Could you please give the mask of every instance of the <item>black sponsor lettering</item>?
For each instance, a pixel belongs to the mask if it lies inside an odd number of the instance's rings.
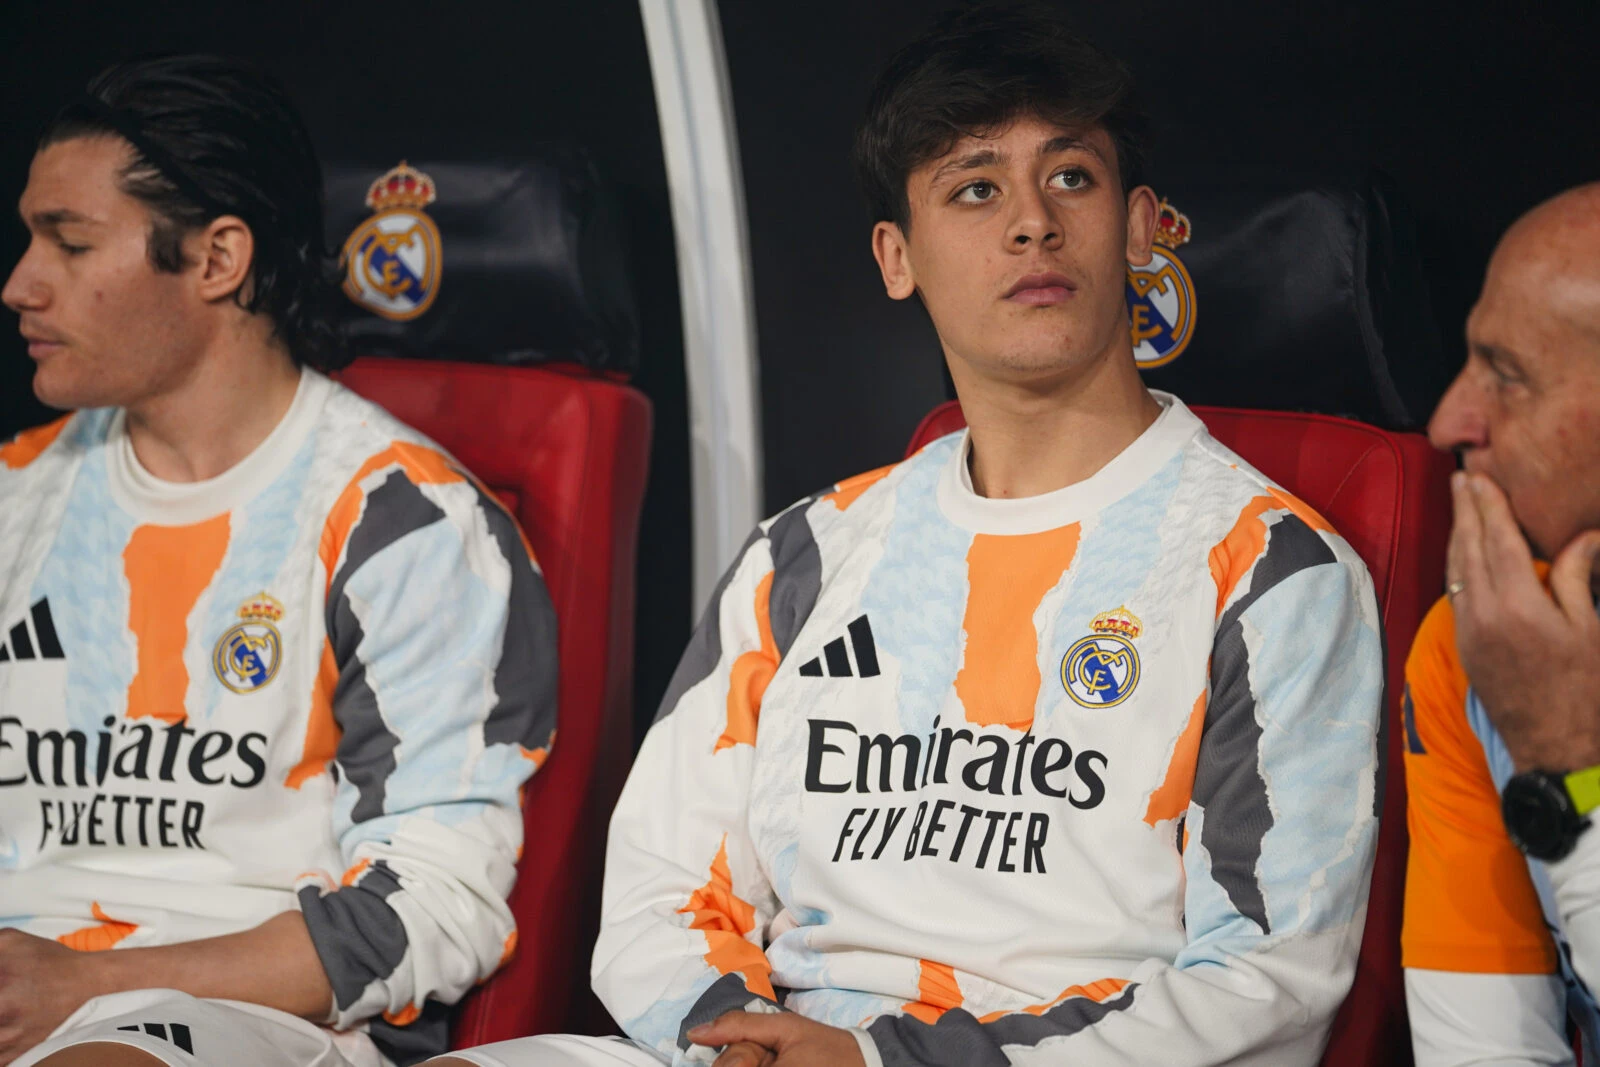
[[[944,812],[954,806],[954,802],[947,799],[941,799],[936,802],[931,814],[919,854],[925,856],[936,857],[937,853],[934,841],[937,834],[946,829],[941,819]]]
[[[69,743],[72,747],[75,784],[79,786],[87,786],[86,769],[86,752],[87,740],[82,731],[74,730],[63,732],[54,730],[42,731],[28,730],[28,761],[30,773],[37,784],[63,786],[70,784],[64,776],[65,750]],[[52,782],[46,781],[41,769],[40,752],[47,744],[51,749]]]
[[[87,843],[91,846],[101,846],[106,843],[98,834],[100,823],[99,804],[105,799],[104,795],[98,794],[89,802],[87,824]]]
[[[990,755],[970,761],[962,771],[962,781],[973,791],[987,791],[996,795],[1004,793],[1004,778],[1010,749],[1005,740],[997,736],[985,734],[977,738],[978,747],[988,745],[992,750]],[[987,780],[979,781],[979,773],[988,770]]]
[[[1068,766],[1072,759],[1072,750],[1065,742],[1055,738],[1046,738],[1039,746],[1034,755],[1031,770],[1031,776],[1034,787],[1039,793],[1056,798],[1066,798],[1068,791],[1066,786],[1057,787],[1049,781],[1049,775]],[[1059,756],[1051,755],[1059,751]]]
[[[989,811],[984,813],[989,824],[975,865],[979,869],[984,869],[995,834],[998,823],[1006,818],[1007,813],[1003,811]]]
[[[55,827],[51,819],[52,811],[58,802],[47,800],[41,800],[41,839],[38,847],[42,851],[52,831]]]
[[[872,857],[875,860],[879,858],[885,849],[896,826],[903,817],[906,811],[904,807],[891,808],[886,815],[884,830],[879,844]]]
[[[940,716],[936,715],[933,721],[931,733],[929,733],[924,753],[921,785],[925,787],[928,783],[928,777],[932,767],[933,758],[937,747],[938,731]]]
[[[148,847],[149,843],[146,826],[146,817],[153,798],[146,796],[138,796],[133,798],[138,810],[138,819],[139,841],[141,846]]]
[[[982,814],[982,810],[963,804],[960,809],[964,817],[956,839],[953,851],[950,857],[951,862],[958,862],[973,818]]]
[[[1023,814],[1019,811],[1012,811],[1006,821],[1006,827],[1002,840],[1002,848],[997,864],[997,871],[1009,873],[1016,871],[1015,865],[1009,860],[1012,848],[1018,843],[1015,831],[1016,824]]]
[[[66,816],[67,802],[58,802],[58,814],[62,816],[59,837],[60,845],[71,846],[78,844],[82,817],[85,806],[82,802],[70,802],[71,806],[70,818]]]
[[[1088,795],[1081,800],[1074,796],[1068,799],[1072,805],[1080,809],[1090,809],[1096,807],[1104,800],[1105,788],[1103,781],[1093,766],[1094,761],[1098,760],[1102,770],[1108,763],[1107,757],[1098,751],[1087,750],[1080,753],[1075,766],[1076,774],[1088,790]]]
[[[914,735],[903,735],[897,738],[884,734],[874,736],[860,735],[859,744],[856,790],[863,793],[871,792],[869,774],[872,752],[877,751],[880,755],[878,792],[892,792],[892,767],[894,751],[903,745],[906,754],[902,788],[908,792],[917,789],[917,767],[920,755],[920,740]]]
[[[7,725],[21,726],[20,718],[13,716],[2,716],[0,720],[0,753],[13,749],[13,744],[5,739],[5,729]],[[0,787],[17,785],[25,783],[28,779],[26,774],[20,774],[14,777],[0,777]]]
[[[827,742],[825,736],[828,729],[840,729],[853,733],[853,727],[847,722],[824,720],[809,720],[810,740],[808,751],[805,784],[806,791],[835,793],[849,791],[851,785],[849,781],[841,783],[824,783],[821,778],[821,764],[823,755],[830,752],[843,755],[845,750],[841,747]]]
[[[237,756],[252,772],[252,777],[242,781],[236,777],[229,780],[233,785],[240,788],[251,788],[263,781],[266,773],[266,765],[263,755],[251,746],[251,741],[265,746],[267,739],[265,735],[260,733],[248,733],[240,737],[237,748]]]
[[[917,811],[910,829],[904,857],[907,861],[915,856],[920,839],[922,826],[927,810],[927,801],[922,801],[918,806]]]
[[[233,743],[232,737],[225,733],[218,731],[205,734],[198,737],[189,754],[188,767],[191,778],[202,785],[220,785],[224,780],[223,776],[212,777],[207,774],[206,768],[208,764],[224,756],[231,750]],[[213,747],[212,742],[218,742]]]
[[[109,729],[116,723],[115,717],[107,715],[103,720],[103,729],[97,733],[96,766],[96,786],[103,785],[110,765],[113,746],[113,736]]]
[[[123,795],[114,795],[112,799],[115,810],[115,836],[116,844],[121,846],[126,844],[123,827],[123,819],[124,809],[130,797]]]
[[[857,838],[856,842],[851,851],[851,860],[861,860],[864,856],[862,844],[871,828],[875,822],[880,809],[875,808],[870,810],[867,821]]]
[[[1046,873],[1042,850],[1049,830],[1049,820],[1047,814],[1036,812],[1030,814],[1026,835],[1024,855],[1024,873]]]
[[[148,780],[148,762],[154,731],[148,724],[138,723],[136,724],[124,724],[124,729],[137,734],[136,741],[116,754],[113,764],[113,769],[117,777]],[[131,755],[132,761],[126,760]]]
[[[933,777],[935,784],[947,784],[947,768],[954,740],[964,740],[971,744],[973,737],[972,732],[966,729],[952,730],[947,727],[940,731],[940,749]]]
[[[832,862],[838,862],[846,841],[852,832],[852,824],[857,817],[865,813],[865,808],[854,808],[848,814],[842,827]]]
[[[158,826],[160,843],[162,847],[176,847],[170,836],[170,832],[174,827],[170,817],[172,808],[176,803],[175,798],[164,797],[159,800],[158,813]]]
[[[198,801],[186,801],[182,815],[181,826],[184,844],[191,848],[204,849],[199,836],[205,807]]]
[[[159,776],[162,781],[174,782],[174,768],[184,737],[193,737],[196,732],[187,725],[186,721],[181,720],[170,725],[167,729]]]
[[[1017,755],[1012,787],[1012,795],[1021,795],[1021,788],[1024,769],[1027,761],[1027,748],[1037,740],[1031,733],[1024,735],[1018,744]]]

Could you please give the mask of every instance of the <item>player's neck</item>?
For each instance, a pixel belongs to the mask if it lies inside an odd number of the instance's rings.
[[[272,433],[292,405],[300,382],[300,370],[281,346],[260,340],[239,338],[235,344],[223,345],[197,362],[193,372],[171,388],[127,408],[127,428],[132,449],[141,466],[154,477],[171,482],[199,482],[219,476],[243,460]]]
[[[953,371],[971,436],[970,474],[975,492],[988,498],[1024,498],[1052,492],[1088,479],[1135,441],[1159,416],[1161,408],[1141,381],[1130,353],[1112,352],[1075,376],[1041,385],[995,381]]]

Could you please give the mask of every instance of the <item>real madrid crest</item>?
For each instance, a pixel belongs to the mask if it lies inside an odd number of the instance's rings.
[[[1146,266],[1129,266],[1127,296],[1131,322],[1130,326],[1135,358],[1140,369],[1150,369],[1166,365],[1179,357],[1192,339],[1196,314],[1196,301],[1193,281],[1175,250],[1190,240],[1191,232],[1188,218],[1162,198],[1160,204],[1151,262]]]
[[[227,631],[216,644],[213,657],[214,670],[220,682],[235,693],[246,694],[263,688],[273,680],[279,668],[282,652],[282,642],[275,624],[282,619],[284,612],[283,604],[263,591],[246,601],[239,609],[238,616],[242,621]]]
[[[1095,616],[1091,624],[1092,633],[1074,643],[1062,659],[1061,678],[1066,691],[1076,703],[1087,708],[1108,708],[1121,703],[1130,696],[1138,684],[1141,668],[1138,654],[1132,643],[1142,632],[1142,622],[1124,606]]]
[[[376,213],[358,226],[345,243],[342,256],[345,268],[344,291],[353,301],[380,316],[397,321],[412,320],[427,311],[438,295],[442,255],[440,234],[433,220],[422,210],[437,198],[433,179],[403,162],[371,184],[365,202]]]

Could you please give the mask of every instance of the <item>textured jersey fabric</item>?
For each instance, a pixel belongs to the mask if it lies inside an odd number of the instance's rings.
[[[287,909],[300,908],[335,992],[335,1026],[366,1025],[384,1054],[403,1063],[444,1047],[446,1007],[496,968],[515,940],[507,899],[523,834],[518,790],[542,759],[555,730],[554,616],[540,575],[513,519],[443,451],[369,402],[307,370],[288,415],[251,455],[216,480],[186,486],[156,481],[137,464],[117,410],[83,411],[0,446],[0,923],[84,949],[165,944],[243,930]]]
[[[1453,613],[1448,601],[1442,598],[1424,619],[1407,662],[1404,709],[1410,840],[1402,946],[1404,967],[1415,970],[1500,975],[1560,975],[1566,988],[1565,1009],[1582,1033],[1586,1049],[1600,1048],[1600,1020],[1594,997],[1574,972],[1549,866],[1522,854],[1510,840],[1501,815],[1500,792],[1515,771],[1512,758],[1461,668],[1456,645]],[[1509,1011],[1522,1001],[1507,998],[1503,1002]]]
[[[976,496],[967,474],[965,433],[941,438],[904,463],[843,482],[759,525],[722,581],[677,671],[612,821],[594,986],[630,1037],[672,1059],[708,1063],[713,1053],[689,1047],[684,1031],[730,1009],[793,1010],[836,1026],[865,1029],[886,1064],[1071,1063],[1314,1064],[1354,970],[1375,843],[1383,656],[1371,580],[1356,554],[1322,519],[1223,448],[1178,400],[1158,393],[1164,412],[1138,440],[1090,479],[1045,496],[1007,501]]]

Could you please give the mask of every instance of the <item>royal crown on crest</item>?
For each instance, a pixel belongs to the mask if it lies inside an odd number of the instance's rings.
[[[1192,235],[1188,218],[1169,203],[1166,199],[1162,198],[1160,202],[1155,242],[1169,248],[1176,248],[1187,243]]]
[[[1091,624],[1091,629],[1098,633],[1112,634],[1130,639],[1137,638],[1142,632],[1142,621],[1124,606],[1095,616]]]
[[[244,603],[238,611],[238,617],[246,621],[276,623],[284,616],[284,608],[280,602],[265,592],[261,592]]]
[[[437,198],[433,180],[427,175],[403,162],[373,182],[366,195],[366,205],[375,210],[383,210],[393,208],[406,208],[421,209],[432,203]]]

